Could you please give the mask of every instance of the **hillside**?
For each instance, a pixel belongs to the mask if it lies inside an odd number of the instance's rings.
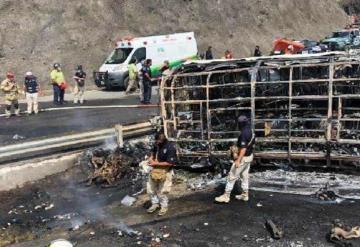
[[[358,0],[339,0],[339,2],[347,13],[351,15],[354,14],[360,15],[360,1]]]
[[[114,47],[115,40],[126,35],[143,35],[162,34],[185,31],[195,31],[200,49],[202,51],[209,45],[213,46],[215,55],[220,57],[225,49],[231,49],[236,57],[250,55],[255,45],[260,45],[264,51],[269,51],[273,40],[277,37],[283,36],[298,39],[319,39],[325,36],[335,29],[345,26],[347,20],[346,15],[335,0],[303,0],[299,1],[287,0],[174,0],[88,0],[84,1],[62,0],[34,0],[30,1],[16,0],[0,0],[0,22],[2,27],[0,31],[0,78],[4,78],[4,73],[8,70],[14,70],[20,80],[26,71],[31,70],[40,78],[43,84],[48,84],[48,74],[54,61],[63,64],[68,78],[77,64],[83,64],[88,74],[97,69],[102,62]]]

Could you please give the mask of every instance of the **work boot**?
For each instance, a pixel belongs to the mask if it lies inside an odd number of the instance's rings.
[[[153,213],[159,208],[159,204],[154,204],[148,209],[147,210],[148,213]]]
[[[5,116],[6,118],[10,118],[11,116],[11,112],[7,110],[5,110]]]
[[[245,202],[249,200],[249,196],[248,192],[243,192],[242,194],[238,195],[237,195],[234,197],[238,200],[245,201]]]
[[[161,207],[160,211],[159,211],[158,215],[161,216],[165,215],[167,213],[168,209],[167,207]]]
[[[18,116],[20,116],[20,109],[16,109],[15,111],[15,115]]]
[[[220,196],[215,198],[215,201],[219,203],[229,203],[230,199],[230,194],[228,193],[224,193],[224,194]]]

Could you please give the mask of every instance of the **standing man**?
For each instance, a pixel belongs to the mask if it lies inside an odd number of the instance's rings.
[[[161,76],[165,76],[169,74],[170,72],[170,62],[167,60],[165,60],[160,70],[161,72]]]
[[[53,66],[53,70],[52,70],[50,75],[51,81],[52,86],[53,84],[53,90],[54,94],[53,103],[56,105],[62,104],[64,103],[64,99],[65,89],[66,84],[63,72],[61,71],[61,67],[59,63],[55,63]]]
[[[138,63],[137,59],[133,57],[128,66],[129,76],[129,80],[127,88],[125,94],[129,94],[133,88],[134,88],[136,91],[138,82],[137,83],[138,77],[138,72],[136,64]]]
[[[261,57],[262,55],[262,53],[259,46],[257,45],[255,48],[254,53],[254,57]]]
[[[152,168],[147,185],[147,192],[150,197],[152,205],[147,211],[149,213],[154,213],[160,206],[159,216],[166,214],[168,210],[168,201],[167,194],[171,191],[173,173],[172,168],[175,164],[176,160],[176,150],[174,146],[168,141],[163,133],[158,133],[155,137],[155,144],[150,158],[149,159],[149,164]]]
[[[75,81],[74,92],[74,104],[77,104],[79,101],[82,105],[84,101],[85,85],[86,74],[83,70],[83,69],[82,65],[78,65],[74,77],[73,77]]]
[[[250,165],[253,160],[253,149],[255,141],[255,136],[252,132],[250,124],[246,116],[240,116],[238,119],[239,126],[241,131],[241,135],[239,136],[237,144],[238,152],[235,156],[233,164],[227,178],[227,181],[224,194],[220,196],[215,198],[215,201],[221,203],[228,203],[230,200],[230,195],[232,191],[236,181],[240,179],[241,181],[242,194],[234,196],[239,200],[245,201],[249,201],[249,175]]]
[[[150,104],[151,97],[152,93],[152,85],[151,70],[152,60],[150,59],[146,59],[144,65],[141,70],[142,75],[143,87],[144,92],[143,95],[143,102],[140,103],[146,104]]]
[[[13,72],[8,72],[6,75],[6,79],[1,83],[0,88],[5,94],[5,106],[6,104],[5,113],[7,119],[11,116],[11,107],[13,104],[15,111],[15,115],[18,116],[20,115],[20,110],[18,100],[20,92],[20,89],[15,80],[15,76]]]
[[[144,91],[143,80],[143,76],[142,69],[145,63],[145,60],[143,60],[137,65],[137,70],[140,72],[138,73],[139,79],[139,92],[140,90],[139,98],[141,103],[145,102],[144,101]]]
[[[225,59],[233,59],[233,56],[231,51],[230,50],[226,50],[225,53]]]
[[[209,60],[213,59],[212,48],[210,45],[206,51],[205,55],[205,59],[207,60]]]
[[[24,89],[26,95],[27,105],[27,113],[29,116],[33,112],[36,114],[38,114],[38,93],[40,89],[40,87],[37,81],[37,79],[33,74],[32,72],[27,72],[25,76]]]

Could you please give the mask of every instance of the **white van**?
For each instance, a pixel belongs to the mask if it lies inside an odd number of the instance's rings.
[[[127,38],[117,42],[116,47],[100,68],[98,72],[94,72],[95,84],[99,87],[105,87],[108,89],[115,87],[121,87],[126,88],[128,84],[128,64],[134,57],[140,62],[146,59],[152,59],[152,65],[151,69],[153,78],[159,75],[159,71],[164,61],[169,60],[171,68],[179,65],[188,60],[196,58],[198,52],[196,39],[193,32],[188,32],[186,33],[178,33],[166,35],[132,38]]]

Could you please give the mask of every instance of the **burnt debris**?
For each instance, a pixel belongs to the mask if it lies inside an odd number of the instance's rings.
[[[134,144],[126,143],[123,148],[117,148],[113,150],[100,148],[94,150],[88,154],[88,166],[90,170],[88,178],[86,181],[88,185],[94,184],[99,185],[103,187],[107,187],[116,186],[123,179],[128,180],[135,179],[139,174],[137,169],[139,164],[149,152],[149,147],[145,143],[139,142]]]
[[[240,134],[236,121],[238,116],[245,115],[251,118],[252,128],[257,137],[255,156],[259,159],[278,159],[295,160],[299,159],[327,161],[328,167],[336,161],[358,163],[360,156],[360,56],[349,57],[346,53],[334,52],[315,55],[278,56],[231,60],[196,61],[185,64],[162,82],[160,89],[161,103],[161,112],[165,132],[169,139],[176,142],[179,158],[185,161],[197,157],[224,156]]]

